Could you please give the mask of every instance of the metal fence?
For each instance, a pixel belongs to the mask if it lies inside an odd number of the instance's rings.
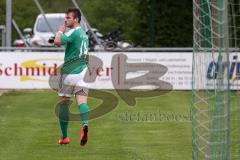
[[[124,50],[116,48],[110,51],[101,50],[95,51],[93,52],[191,52],[194,50],[191,48],[132,48],[124,49]],[[10,51],[14,51],[31,52],[37,51],[50,52],[64,52],[64,48],[62,47],[44,47],[40,48],[30,47],[26,47],[22,48],[18,47],[0,47],[0,54],[1,52]]]

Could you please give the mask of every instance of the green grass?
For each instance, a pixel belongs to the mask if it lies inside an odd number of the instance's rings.
[[[80,122],[71,122],[69,126],[69,133],[72,143],[66,146],[59,146],[57,142],[60,136],[60,131],[58,121],[54,113],[54,106],[57,102],[58,97],[55,92],[44,90],[32,91],[12,91],[0,97],[0,159],[3,160],[67,160],[191,160],[191,123],[189,118],[189,114],[191,97],[191,92],[179,91],[174,91],[161,96],[150,98],[141,98],[137,99],[137,103],[135,107],[130,107],[118,97],[119,101],[117,108],[110,112],[96,119],[90,121],[90,134],[89,143],[84,147],[80,147],[79,142],[79,135],[81,124]],[[89,102],[90,108],[94,108],[102,101],[90,97]],[[160,118],[147,119],[145,115],[156,113]],[[72,112],[77,112],[77,106],[74,103],[71,107]],[[116,92],[112,91],[105,91],[112,94],[117,96]],[[135,116],[141,114],[141,119]]]

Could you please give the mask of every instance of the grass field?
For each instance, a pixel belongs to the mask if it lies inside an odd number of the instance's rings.
[[[191,160],[191,123],[189,118],[190,112],[191,91],[174,91],[164,95],[152,98],[144,98],[138,99],[135,107],[129,107],[124,101],[120,100],[117,108],[103,116],[90,121],[90,134],[89,143],[84,147],[80,147],[79,142],[80,122],[71,122],[69,126],[69,134],[72,141],[68,146],[59,146],[57,142],[60,136],[60,131],[58,121],[54,113],[54,106],[57,101],[57,96],[55,92],[46,90],[32,90],[28,91],[14,91],[7,93],[0,97],[0,159],[3,160],[93,160]],[[92,108],[98,105],[100,101],[91,97],[88,102]],[[72,112],[78,112],[77,107],[73,104],[71,107]],[[106,91],[112,94],[117,95],[115,91]],[[152,114],[152,119],[146,117]]]

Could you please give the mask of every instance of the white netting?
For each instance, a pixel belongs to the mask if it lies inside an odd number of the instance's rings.
[[[194,25],[194,45],[193,68],[193,101],[192,105],[193,121],[193,159],[196,160],[204,159],[211,160],[217,160],[240,159],[240,116],[239,111],[240,103],[238,103],[238,90],[240,87],[239,82],[240,65],[238,65],[238,56],[240,57],[239,47],[239,42],[238,34],[240,34],[240,4],[239,0],[235,1],[221,0],[193,0],[193,13],[194,17],[193,21]]]

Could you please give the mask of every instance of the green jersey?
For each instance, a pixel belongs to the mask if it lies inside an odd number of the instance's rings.
[[[81,73],[82,70],[87,67],[88,64],[87,53],[88,55],[89,45],[88,37],[85,31],[80,27],[76,27],[76,28],[70,30],[61,36],[61,41],[66,47],[64,59],[64,63],[62,68],[61,71],[62,74],[77,74]]]

